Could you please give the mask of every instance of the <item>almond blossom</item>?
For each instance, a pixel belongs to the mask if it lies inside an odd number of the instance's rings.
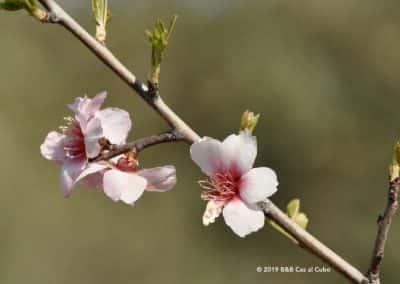
[[[167,166],[138,170],[138,163],[133,152],[131,152],[123,156],[109,161],[104,161],[90,164],[77,178],[76,182],[88,179],[92,181],[92,186],[96,186],[103,189],[105,194],[115,202],[121,201],[127,204],[132,205],[140,198],[144,191],[157,192],[163,192],[169,190],[175,186],[176,182],[176,171],[174,166]]]
[[[76,98],[73,104],[68,105],[73,112],[75,116],[64,118],[67,122],[65,126],[60,127],[61,132],[52,131],[48,134],[40,148],[42,154],[46,159],[54,161],[61,165],[60,185],[65,197],[69,196],[77,178],[88,165],[88,159],[98,156],[102,148],[102,141],[108,143],[119,145],[125,143],[128,134],[131,128],[131,121],[128,113],[118,108],[108,108],[99,110],[106,97],[104,92],[97,95],[92,99],[85,96]]]
[[[244,130],[238,135],[233,134],[229,136],[222,142],[212,138],[205,137],[191,146],[190,151],[192,159],[209,178],[199,182],[201,186],[204,190],[201,195],[202,199],[208,201],[203,217],[203,224],[207,226],[211,223],[222,213],[226,224],[240,237],[244,237],[249,234],[258,230],[264,226],[264,215],[257,205],[257,203],[262,201],[269,197],[277,191],[278,182],[276,174],[272,169],[265,167],[253,168],[257,152],[257,147],[256,138],[250,134],[249,130]]]

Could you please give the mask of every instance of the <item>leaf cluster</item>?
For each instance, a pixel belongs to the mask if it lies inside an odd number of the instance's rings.
[[[174,28],[177,19],[177,15],[174,15],[171,20],[168,29],[166,26],[161,20],[157,20],[155,25],[153,29],[145,31],[146,36],[152,47],[152,54],[151,59],[152,69],[158,69],[163,59],[164,52],[168,45],[168,41]]]

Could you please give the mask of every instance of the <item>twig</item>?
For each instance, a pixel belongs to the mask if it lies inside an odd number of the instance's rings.
[[[171,127],[179,132],[188,143],[193,143],[201,138],[178,116],[167,106],[159,95],[154,96],[150,96],[148,92],[149,90],[148,86],[139,81],[134,74],[125,67],[110,51],[107,47],[100,43],[84,29],[67,13],[53,0],[40,0],[39,2],[49,11],[49,22],[59,24],[63,26],[67,29],[74,35],[84,44],[104,63],[143,98],[151,107],[157,111],[160,115]]]
[[[170,131],[172,132],[167,132],[156,135],[151,136],[142,138],[126,144],[121,146],[113,146],[111,150],[103,153],[94,159],[90,160],[90,162],[97,162],[103,160],[107,160],[125,153],[131,151],[138,153],[148,147],[163,143],[173,142],[177,141],[181,141],[184,139],[178,134],[174,131]]]
[[[354,283],[359,283],[364,284],[369,283],[367,279],[360,271],[350,264],[313,236],[294,222],[274,204],[269,200],[258,205],[263,209],[266,216],[272,219],[282,227],[298,242],[300,246],[318,257],[347,278]]]
[[[376,284],[380,284],[380,271],[384,255],[385,246],[390,228],[392,219],[396,212],[398,207],[398,201],[400,186],[400,179],[397,177],[392,177],[389,183],[388,197],[385,209],[383,215],[379,215],[378,222],[378,230],[372,257],[369,269],[367,273],[370,283]]]
[[[63,26],[73,34],[85,45],[104,63],[144,99],[172,128],[176,130],[187,143],[192,144],[200,139],[199,135],[195,132],[179,117],[167,106],[158,94],[157,90],[154,95],[149,93],[149,87],[139,81],[107,48],[96,40],[87,32],[68,14],[53,0],[38,0],[49,11],[49,22],[53,23],[57,23]],[[298,226],[291,220],[277,207],[272,202],[268,202],[268,206],[265,207],[266,213],[273,220],[284,228],[309,251],[322,259],[353,282],[363,284],[368,282],[365,276],[354,267],[345,261],[307,232]]]

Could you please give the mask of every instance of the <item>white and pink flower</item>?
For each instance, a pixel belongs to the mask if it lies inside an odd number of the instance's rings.
[[[106,162],[91,163],[77,178],[76,182],[83,180],[88,180],[92,181],[92,186],[96,186],[102,188],[107,196],[116,202],[121,201],[132,206],[141,197],[144,191],[157,192],[163,192],[172,189],[176,183],[176,171],[174,166],[165,166],[138,170],[138,164],[132,152],[126,155],[112,160],[117,162],[110,161]]]
[[[238,135],[233,134],[229,136],[222,142],[212,138],[206,137],[193,144],[190,149],[192,159],[209,178],[199,183],[205,189],[201,195],[202,199],[208,201],[206,209],[203,216],[203,224],[207,226],[214,221],[222,212],[225,222],[238,236],[243,237],[262,228],[264,225],[265,218],[263,213],[256,204],[262,201],[269,197],[277,191],[278,182],[276,174],[272,169],[265,167],[253,168],[257,152],[257,147],[256,138],[249,133],[246,129]]]
[[[68,106],[74,113],[74,117],[70,117],[66,118],[67,124],[61,128],[62,132],[53,131],[48,134],[40,148],[42,155],[47,159],[52,160],[61,165],[61,170],[60,185],[65,197],[69,196],[77,178],[88,165],[88,159],[96,157],[101,151],[101,139],[105,139],[112,144],[119,145],[124,143],[131,128],[131,121],[129,115],[126,111],[116,108],[108,108],[99,110],[106,97],[106,93],[100,93],[92,99],[85,96],[76,98],[74,103]]]

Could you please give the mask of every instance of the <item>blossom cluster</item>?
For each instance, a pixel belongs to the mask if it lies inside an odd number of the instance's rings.
[[[140,169],[136,152],[128,152],[108,160],[96,161],[100,154],[108,150],[109,145],[118,146],[124,145],[132,126],[129,114],[124,110],[117,108],[110,108],[100,109],[106,97],[106,93],[100,93],[92,99],[87,97],[78,97],[69,107],[74,116],[66,118],[66,125],[61,127],[61,132],[52,131],[48,134],[40,148],[42,154],[46,159],[54,161],[61,166],[60,185],[65,198],[71,195],[72,190],[78,183],[97,188],[113,201],[120,201],[132,205],[141,197],[144,191],[163,192],[172,189],[176,183],[176,171],[174,166],[170,165],[146,169]],[[243,237],[264,227],[265,217],[258,204],[276,192],[278,184],[276,173],[271,169],[266,167],[259,167],[253,168],[257,153],[257,146],[256,137],[252,135],[250,129],[242,129],[239,134],[231,134],[222,142],[209,137],[205,137],[191,145],[190,150],[191,158],[201,169],[207,178],[198,182],[202,188],[201,198],[208,202],[202,219],[205,226],[215,222],[216,218],[222,213],[226,224],[239,236]]]
[[[110,108],[100,109],[106,97],[106,93],[100,93],[92,99],[85,97],[78,97],[69,107],[73,112],[75,116],[66,118],[67,124],[61,128],[61,132],[52,131],[48,134],[40,148],[44,157],[61,165],[60,184],[65,197],[69,196],[74,186],[79,182],[89,186],[98,188],[114,201],[120,201],[132,205],[145,191],[165,191],[174,187],[176,182],[175,168],[171,166],[158,167],[149,169],[138,170],[138,164],[132,153],[114,158],[109,161],[105,161],[90,163],[91,159],[95,158],[101,153],[103,144],[124,145],[132,125],[129,114],[125,111],[118,108]]]

